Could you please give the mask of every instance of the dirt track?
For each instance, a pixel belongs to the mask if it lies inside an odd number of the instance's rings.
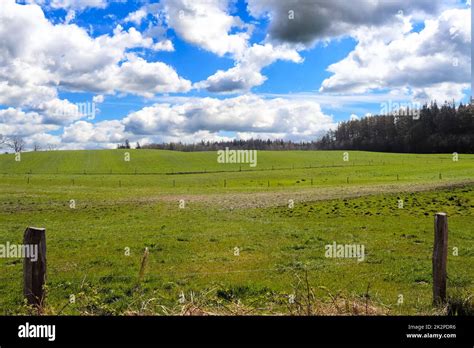
[[[445,182],[422,184],[398,184],[362,186],[337,187],[325,188],[309,188],[301,190],[242,193],[226,193],[167,195],[154,196],[135,199],[132,201],[147,202],[177,202],[182,199],[189,203],[207,204],[221,207],[227,209],[258,208],[284,205],[288,205],[288,200],[291,199],[296,203],[344,198],[352,198],[370,195],[388,193],[386,194],[426,191],[458,187],[474,184],[474,180],[466,180],[457,182]]]

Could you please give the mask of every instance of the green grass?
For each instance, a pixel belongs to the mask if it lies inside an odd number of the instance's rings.
[[[98,151],[59,151],[22,154],[21,162],[15,162],[13,155],[0,155],[0,242],[21,243],[25,226],[47,227],[48,265],[48,289],[47,306],[50,313],[89,314],[166,313],[180,308],[179,297],[182,291],[189,302],[192,291],[196,298],[208,298],[207,307],[222,308],[238,301],[263,313],[289,313],[285,298],[300,286],[298,278],[305,270],[318,298],[330,302],[327,291],[333,295],[340,292],[349,299],[363,299],[369,285],[371,302],[391,314],[431,313],[431,263],[434,212],[445,211],[449,216],[448,293],[473,293],[474,237],[472,223],[474,219],[474,155],[459,155],[459,162],[453,162],[451,154],[415,155],[350,152],[350,162],[344,162],[340,151],[304,152],[258,152],[258,167],[218,164],[215,153],[186,153],[152,150],[130,150],[131,162],[123,161],[125,149]],[[17,314],[26,312],[22,302],[22,262],[15,259],[0,259],[0,314]],[[341,244],[364,244],[367,258],[362,263],[352,259],[332,259],[324,257],[325,245],[334,242]],[[144,283],[137,285],[141,257],[146,246],[150,253]],[[70,294],[76,295],[76,303],[67,305]],[[289,198],[295,201],[294,209],[287,208]],[[179,199],[185,199],[185,209],[179,209]],[[403,305],[396,305],[400,294],[404,297]],[[69,208],[70,200],[76,200],[76,209]],[[404,200],[403,210],[398,208],[398,199]],[[453,247],[459,248],[459,256],[453,256]],[[234,256],[234,247],[239,247],[240,255]],[[176,172],[204,172],[208,173],[180,174]],[[125,248],[130,248],[131,256],[125,256]]]

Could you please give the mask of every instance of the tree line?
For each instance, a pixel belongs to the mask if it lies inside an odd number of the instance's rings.
[[[140,147],[144,149],[156,149],[180,151],[186,152],[209,151],[215,151],[224,149],[228,147],[229,149],[242,150],[316,150],[317,148],[316,142],[296,142],[280,140],[265,140],[259,139],[237,140],[236,139],[229,141],[205,141],[203,140],[197,143],[187,144],[180,142],[176,142],[156,144],[147,144]]]
[[[370,117],[340,123],[336,130],[329,131],[318,143],[318,149],[335,150],[355,150],[408,153],[449,153],[453,152],[474,153],[474,104],[457,106],[453,103],[446,103],[440,107],[435,102],[422,107],[417,117],[390,115]]]

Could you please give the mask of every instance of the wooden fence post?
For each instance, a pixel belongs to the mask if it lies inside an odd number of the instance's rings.
[[[44,286],[46,278],[46,231],[44,228],[28,227],[24,233],[23,245],[25,250],[30,250],[30,255],[25,255],[23,266],[24,283],[23,292],[28,304],[36,306],[39,310],[42,307],[44,299]],[[31,254],[31,248],[35,248],[36,256],[34,261]]]
[[[446,298],[447,261],[448,233],[448,222],[446,213],[436,213],[434,225],[434,244],[432,261],[433,275],[433,304],[439,304],[445,302]]]
[[[139,274],[139,282],[142,283],[144,278],[145,272],[146,267],[148,262],[149,251],[148,247],[146,247],[142,258]]]

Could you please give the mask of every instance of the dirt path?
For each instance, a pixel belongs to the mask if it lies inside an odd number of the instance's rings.
[[[177,202],[182,199],[189,203],[194,203],[217,206],[228,209],[257,208],[276,206],[288,204],[288,200],[292,199],[295,203],[316,201],[345,198],[353,198],[377,194],[384,194],[428,191],[439,189],[446,189],[465,186],[474,184],[474,180],[467,180],[456,182],[445,182],[421,184],[388,184],[365,186],[334,187],[328,188],[311,188],[293,191],[281,191],[241,193],[181,194],[163,195],[139,198],[131,201],[144,203],[157,202]]]

